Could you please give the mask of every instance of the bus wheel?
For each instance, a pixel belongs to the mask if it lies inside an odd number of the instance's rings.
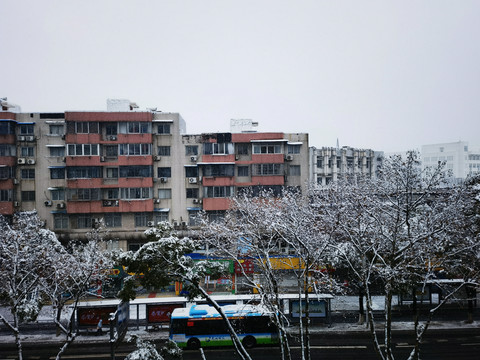
[[[246,336],[243,340],[242,343],[244,347],[249,349],[254,347],[256,344],[256,339],[252,336],[248,335],[250,336]]]
[[[196,350],[200,348],[201,344],[199,340],[196,338],[191,338],[187,343],[187,348],[192,350]]]

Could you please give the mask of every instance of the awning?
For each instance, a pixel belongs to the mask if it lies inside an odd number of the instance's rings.
[[[61,165],[63,166],[50,166],[47,168],[51,169],[64,168],[66,168],[66,165]]]
[[[52,191],[58,190],[62,190],[66,188],[64,187],[58,186],[60,187],[51,187],[47,188],[47,190]]]
[[[287,142],[288,145],[301,145],[304,143],[302,142]]]
[[[17,123],[17,121],[12,119],[0,119],[0,122],[7,122],[8,121]]]
[[[57,144],[49,144],[45,146],[48,147],[65,147],[65,144],[61,145],[62,144],[55,145]]]
[[[163,119],[154,119],[156,120],[152,120],[152,122],[157,123],[173,123],[174,121],[175,120]]]
[[[171,210],[168,208],[154,208],[154,212],[168,212]]]
[[[65,124],[65,120],[46,120],[45,123],[48,124],[57,124],[61,125]]]
[[[20,125],[35,125],[35,122],[18,122],[17,120],[17,124]]]
[[[187,211],[199,211],[203,210],[202,208],[198,207],[187,207]]]
[[[62,210],[54,210],[49,213],[56,214],[65,214],[67,213],[66,209]]]
[[[235,165],[235,162],[197,162],[197,165]]]

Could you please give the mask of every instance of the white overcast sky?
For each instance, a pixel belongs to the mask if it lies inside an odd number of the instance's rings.
[[[340,145],[391,151],[414,149],[426,144],[464,140],[473,145],[480,143],[480,1],[450,0],[415,1],[267,0],[210,0],[104,1],[0,0],[0,96],[20,106],[23,112],[48,112],[74,110],[106,110],[106,98],[125,98],[134,101],[142,108],[155,107],[163,111],[180,112],[186,121],[188,133],[229,131],[230,118],[249,118],[259,122],[259,131],[277,131],[310,133],[310,146],[335,146],[338,137]]]

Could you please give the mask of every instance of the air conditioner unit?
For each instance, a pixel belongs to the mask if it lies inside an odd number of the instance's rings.
[[[177,221],[174,221],[173,223],[173,227],[176,228],[178,228],[179,224]]]
[[[61,134],[61,139],[64,140],[65,140],[66,135],[64,133],[62,136]]]
[[[35,159],[28,159],[27,162],[27,164],[32,165],[36,164],[35,163]]]
[[[169,179],[165,177],[161,177],[160,180],[161,183],[166,183],[168,180]]]
[[[49,206],[48,207],[52,206],[52,201],[48,200],[44,202],[45,206]]]
[[[16,185],[20,184],[19,183],[19,180],[15,178],[13,180],[13,184]]]
[[[66,162],[66,157],[63,157],[62,160],[64,162]]]
[[[119,201],[118,200],[114,202],[114,206],[119,206]]]
[[[25,141],[25,136],[18,136],[17,139],[19,141]]]
[[[285,158],[286,161],[292,161],[293,160],[293,156],[291,155],[286,155]]]
[[[13,205],[15,206],[13,207],[18,207],[19,206],[19,202],[18,201],[14,201]]]
[[[152,227],[156,224],[152,221],[148,221],[147,224],[147,226]]]
[[[92,226],[99,226],[101,222],[101,219],[99,218],[92,218]]]
[[[155,183],[159,181],[158,180],[157,178],[153,178],[153,180],[151,180]]]
[[[105,160],[106,160],[104,156],[101,156],[100,159],[101,162],[105,162]]]
[[[196,162],[197,160],[197,156],[191,156],[190,158],[191,162]]]
[[[187,226],[186,222],[182,222],[181,224],[182,228],[186,228],[186,224]]]
[[[155,156],[154,157],[154,161],[160,161],[161,160],[161,156],[157,155]]]
[[[31,142],[35,140],[35,137],[33,136],[27,136],[26,135],[25,140]]]
[[[106,200],[103,201],[103,206],[112,206],[112,201]]]
[[[199,204],[200,202],[200,200],[198,199],[193,199],[193,203],[195,204]]]
[[[112,141],[116,141],[117,140],[117,136],[113,135],[111,135],[110,137],[109,135],[109,140]]]
[[[161,199],[157,199],[159,198],[155,199],[154,198],[154,203],[157,204],[159,204],[161,201]]]
[[[66,204],[62,202],[63,203],[58,203],[57,206],[58,209],[64,209],[66,206]]]
[[[188,182],[191,184],[196,184],[197,182],[197,178],[195,177],[189,177]]]
[[[17,161],[18,164],[24,164],[26,163],[26,159],[24,158],[18,158]]]
[[[235,160],[239,160],[240,157],[237,153],[235,156]]]

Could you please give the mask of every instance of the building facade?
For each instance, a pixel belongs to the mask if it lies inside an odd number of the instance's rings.
[[[213,219],[222,216],[229,207],[229,198],[244,189],[250,189],[254,195],[263,189],[268,189],[278,196],[286,188],[305,190],[308,181],[309,151],[308,134],[260,133],[250,131],[242,133],[216,133],[187,135],[185,122],[180,114],[159,112],[154,109],[139,111],[137,105],[126,100],[110,100],[106,112],[22,113],[4,107],[0,115],[0,214],[10,216],[17,211],[36,210],[47,227],[55,231],[62,241],[82,239],[94,227],[103,222],[114,247],[136,250],[145,240],[144,231],[160,221],[169,221],[181,232],[196,227],[196,215],[203,210]]]
[[[311,183],[323,186],[328,185],[331,181],[336,182],[341,176],[348,176],[361,175],[373,178],[377,176],[377,172],[381,168],[383,161],[383,152],[375,151],[368,149],[357,149],[345,146],[341,148],[329,147],[318,148],[311,147],[310,152],[310,175],[309,179]]]
[[[470,149],[468,142],[462,141],[458,142],[423,145],[421,149],[421,153],[422,167],[424,168],[435,166],[440,162],[446,161],[446,170],[451,172],[454,182],[461,182],[467,178],[468,176],[480,173],[480,149]]]

